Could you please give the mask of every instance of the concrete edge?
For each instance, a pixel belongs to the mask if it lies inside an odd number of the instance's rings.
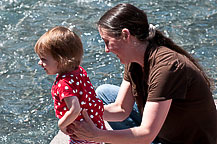
[[[68,144],[69,142],[69,137],[59,130],[57,135],[54,137],[50,143],[51,144]],[[108,130],[112,130],[112,129],[108,123],[109,122],[105,121],[105,125]]]

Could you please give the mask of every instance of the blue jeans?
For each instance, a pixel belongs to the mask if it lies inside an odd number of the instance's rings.
[[[141,122],[142,119],[137,107],[136,102],[133,107],[132,111],[128,118],[121,122],[108,122],[110,126],[111,126],[113,130],[117,130],[130,128],[133,127],[138,126],[142,123]],[[113,85],[109,84],[104,84],[100,86],[96,89],[96,94],[98,98],[99,98],[103,101],[104,105],[107,105],[111,103],[115,102],[120,87],[118,86]],[[151,144],[159,144],[158,140],[156,138],[155,141]]]
[[[133,109],[129,117],[125,120],[121,122],[108,122],[112,128],[112,129],[116,130],[125,129],[137,126],[139,126],[141,122],[141,117],[137,107],[136,102],[133,107]],[[115,102],[118,92],[120,87],[113,85],[108,84],[104,84],[104,85],[99,86],[96,90],[97,97],[99,98],[103,101],[104,105],[107,105],[111,103]]]

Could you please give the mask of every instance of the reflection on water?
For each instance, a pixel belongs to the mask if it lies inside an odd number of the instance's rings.
[[[104,52],[104,46],[96,28],[95,24],[99,17],[109,8],[121,2],[130,2],[126,0],[117,2],[113,2],[110,0],[57,0],[42,1],[34,0],[1,0],[0,4],[0,63],[1,67],[0,72],[0,124],[0,143],[49,143],[58,130],[57,125],[57,120],[54,115],[52,100],[50,93],[50,89],[55,76],[47,76],[43,70],[37,64],[38,58],[34,52],[33,48],[36,41],[45,31],[56,25],[61,25],[73,28],[81,37],[84,44],[85,55],[82,65],[87,71],[95,88],[101,84],[106,83],[120,84],[122,75],[123,67],[115,56]],[[187,2],[184,0],[177,1],[169,0],[147,0],[146,2],[137,0],[130,0],[131,3],[141,8],[147,12],[150,23],[157,24],[159,29],[163,31],[176,42],[199,59],[211,78],[217,83],[217,49],[216,45],[217,21],[217,4],[215,0],[208,0],[203,2],[198,0],[191,0]],[[215,85],[213,97],[217,98],[217,86]]]

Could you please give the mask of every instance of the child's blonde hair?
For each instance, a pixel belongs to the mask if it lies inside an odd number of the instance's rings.
[[[51,29],[41,36],[37,42],[36,43],[34,48],[36,53],[39,55],[45,55],[49,52],[58,63],[58,68],[60,69],[60,73],[66,72],[69,69],[76,69],[80,64],[82,59],[83,53],[83,48],[81,40],[77,34],[64,27],[60,26],[58,26]]]

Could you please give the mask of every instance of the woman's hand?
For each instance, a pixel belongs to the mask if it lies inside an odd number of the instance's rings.
[[[67,131],[67,127],[61,127],[61,121],[59,119],[58,124],[59,129],[65,134],[68,135],[72,134]]]
[[[97,128],[88,115],[86,110],[84,109],[82,112],[82,114],[84,118],[84,120],[80,122],[81,121],[76,121],[71,124],[68,126],[67,127],[67,132],[69,132],[71,137],[75,139],[85,139],[91,141],[96,141],[96,137],[98,134],[96,133],[99,133],[100,129]]]

